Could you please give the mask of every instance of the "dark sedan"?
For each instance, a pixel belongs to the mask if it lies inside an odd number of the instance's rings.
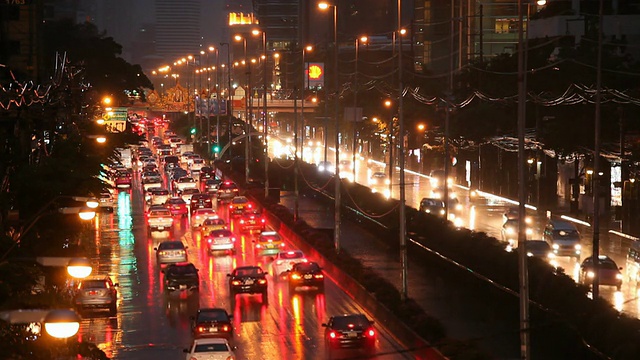
[[[324,275],[320,266],[315,262],[301,262],[294,264],[289,272],[289,292],[295,292],[300,287],[315,287],[320,291],[324,290]]]
[[[167,292],[171,293],[177,291],[184,291],[192,293],[199,291],[199,280],[198,269],[191,263],[179,263],[168,265],[164,271],[164,287]]]
[[[228,274],[229,282],[230,297],[234,299],[237,294],[262,294],[262,299],[263,303],[268,303],[268,285],[265,272],[258,266],[243,266],[234,269],[232,273]]]
[[[200,308],[198,311],[196,316],[192,318],[193,322],[192,334],[195,339],[206,337],[221,337],[229,339],[233,337],[233,328],[231,322],[232,316],[228,314],[226,310],[219,308]]]
[[[363,314],[345,314],[331,317],[327,323],[322,324],[325,329],[325,341],[329,349],[348,348],[360,348],[370,351],[375,348],[376,338],[376,332],[373,326],[374,322],[370,320]]]

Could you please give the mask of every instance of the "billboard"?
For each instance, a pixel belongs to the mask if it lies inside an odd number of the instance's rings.
[[[114,108],[108,111],[103,114],[103,118],[105,121],[105,129],[110,132],[114,133],[117,132],[121,132],[125,131],[126,127],[126,123],[128,119],[128,109],[125,107],[117,107],[119,108]]]
[[[324,88],[324,80],[325,72],[324,63],[318,62],[307,62],[305,70],[305,88]]]

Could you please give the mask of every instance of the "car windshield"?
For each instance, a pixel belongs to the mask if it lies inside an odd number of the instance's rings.
[[[178,275],[185,275],[194,274],[198,271],[197,270],[193,264],[188,264],[184,265],[171,265],[167,270],[167,274]]]
[[[225,225],[225,221],[222,219],[207,219],[204,221],[204,225]]]
[[[577,236],[578,232],[575,230],[567,229],[563,229],[561,230],[555,230],[553,231],[554,235],[558,236],[559,237],[570,237]]]
[[[247,276],[251,276],[262,275],[263,273],[262,269],[257,267],[250,267],[252,268],[247,268],[237,269],[235,273],[235,276],[241,276],[239,277]]]
[[[219,352],[228,352],[229,350],[227,345],[223,343],[219,343],[221,344],[198,344],[195,346],[194,353]]]
[[[308,262],[310,263],[299,263],[293,266],[295,271],[306,272],[312,272],[319,271],[320,269],[319,265],[317,263],[313,262]]]
[[[184,249],[184,245],[181,242],[177,241],[173,241],[171,242],[166,242],[160,243],[159,247],[158,248],[159,250],[176,249]]]
[[[210,235],[213,237],[228,237],[232,236],[232,235],[231,231],[227,230],[215,230],[210,233]]]
[[[225,311],[221,310],[211,310],[209,311],[203,311],[199,312],[198,317],[198,321],[228,321],[230,320]]]
[[[347,316],[342,316],[334,318],[333,322],[332,324],[334,328],[343,329],[354,327],[365,327],[369,325],[369,321],[367,319],[364,315],[349,315]]]
[[[423,199],[421,202],[421,206],[425,207],[426,206],[437,206],[444,207],[444,202],[439,200],[433,199]]]
[[[107,286],[106,281],[102,280],[83,280],[81,284],[80,288],[107,288]]]

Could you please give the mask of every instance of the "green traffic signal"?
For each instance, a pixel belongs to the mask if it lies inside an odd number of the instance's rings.
[[[195,128],[191,128],[190,133],[192,134],[196,134],[196,128],[194,127]]]
[[[220,150],[220,149],[219,145],[216,144],[212,146],[214,147],[212,148],[214,153],[218,153]]]

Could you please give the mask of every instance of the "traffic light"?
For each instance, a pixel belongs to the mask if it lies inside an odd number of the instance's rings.
[[[196,134],[196,128],[194,127],[190,129],[190,133],[193,135]]]
[[[212,149],[213,152],[215,153],[219,153],[220,151],[220,146],[217,144],[213,144]]]

